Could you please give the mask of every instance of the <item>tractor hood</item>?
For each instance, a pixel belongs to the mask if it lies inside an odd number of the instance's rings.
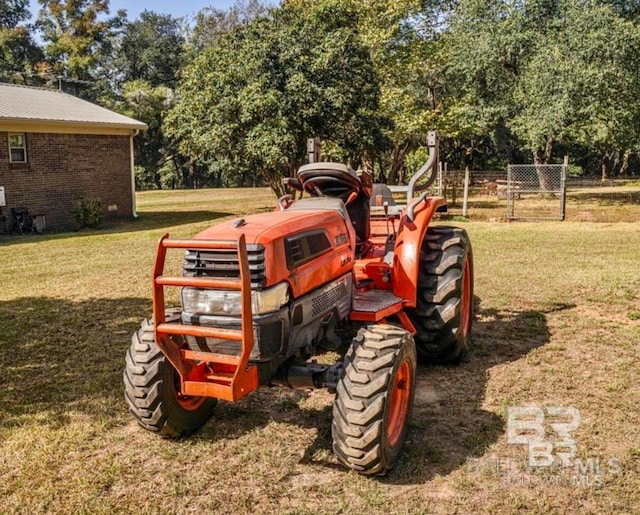
[[[355,242],[355,234],[347,213],[341,202],[332,210],[333,203],[328,204],[328,209],[298,201],[293,204],[294,208],[232,219],[213,226],[196,235],[195,239],[220,240],[237,240],[243,234],[249,252],[264,252],[264,287],[269,287],[284,281],[288,281],[294,298],[351,271],[353,266]]]
[[[297,232],[320,227],[325,228],[328,222],[332,224],[338,223],[345,230],[345,222],[338,213],[323,211],[277,211],[266,213],[250,215],[229,220],[222,222],[203,231],[195,236],[196,239],[229,240],[237,240],[243,233],[247,244],[261,244],[265,246],[278,239]]]

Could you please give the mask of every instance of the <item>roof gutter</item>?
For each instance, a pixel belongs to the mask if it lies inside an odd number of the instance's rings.
[[[85,120],[69,118],[70,119],[42,118],[23,116],[23,117],[0,115],[0,121],[15,123],[17,122],[26,123],[40,123],[60,125],[83,126],[105,127],[123,129],[133,129],[137,130],[149,128],[147,124],[134,119],[128,119],[128,121],[126,116],[124,121]]]

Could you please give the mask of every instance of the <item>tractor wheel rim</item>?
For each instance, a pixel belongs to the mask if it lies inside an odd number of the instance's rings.
[[[180,390],[181,385],[179,376],[177,372],[174,375],[175,379],[174,380],[175,387],[176,399],[179,405],[183,410],[188,411],[195,411],[202,406],[206,399],[206,397],[196,396],[190,396],[182,394]]]
[[[408,360],[404,360],[399,367],[394,379],[391,394],[387,427],[388,440],[391,447],[395,447],[399,442],[404,431],[410,402],[412,383],[412,370]]]
[[[470,261],[467,257],[465,261],[463,275],[463,283],[461,303],[462,329],[462,335],[466,338],[469,332],[471,317],[471,307],[472,303],[471,294],[471,268]]]

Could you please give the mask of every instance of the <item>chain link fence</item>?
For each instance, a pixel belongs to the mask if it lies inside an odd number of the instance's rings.
[[[471,207],[476,210],[481,209],[495,210],[499,209],[503,214],[506,201],[506,217],[507,221],[518,220],[565,220],[565,208],[567,167],[563,165],[509,165],[507,171],[480,172],[476,171],[470,172],[470,196],[482,199]],[[449,213],[454,216],[461,214],[465,216],[464,203],[465,172],[461,170],[449,170],[441,162],[436,179],[429,189],[429,195],[446,197],[450,209]],[[398,203],[402,205],[406,204],[407,185],[391,185],[389,187]],[[489,215],[490,220],[496,215]]]
[[[509,165],[507,173],[506,196],[506,220],[565,220],[566,181],[567,165]]]

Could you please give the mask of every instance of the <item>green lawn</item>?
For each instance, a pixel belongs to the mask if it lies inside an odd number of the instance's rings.
[[[220,403],[212,420],[198,433],[183,441],[165,441],[139,428],[125,409],[121,376],[130,336],[150,311],[150,276],[157,238],[166,231],[185,238],[224,217],[273,209],[274,201],[266,189],[145,192],[138,196],[140,218],[95,231],[63,234],[0,237],[0,513],[164,513],[205,512],[338,513],[568,512],[601,513],[640,512],[640,450],[640,232],[637,188],[624,201],[603,191],[575,193],[567,204],[608,223],[584,222],[589,216],[570,216],[566,222],[514,223],[475,221],[463,223],[472,238],[475,259],[477,316],[474,349],[468,362],[456,367],[420,366],[414,415],[406,449],[397,467],[387,478],[366,478],[340,468],[332,454],[330,436],[332,395],[325,391],[305,392],[275,388],[260,390],[237,404]],[[574,406],[583,420],[573,433],[579,458],[592,469],[558,469],[532,474],[515,470],[526,458],[525,446],[506,443],[507,406]],[[491,216],[472,216],[471,220],[488,220]]]

